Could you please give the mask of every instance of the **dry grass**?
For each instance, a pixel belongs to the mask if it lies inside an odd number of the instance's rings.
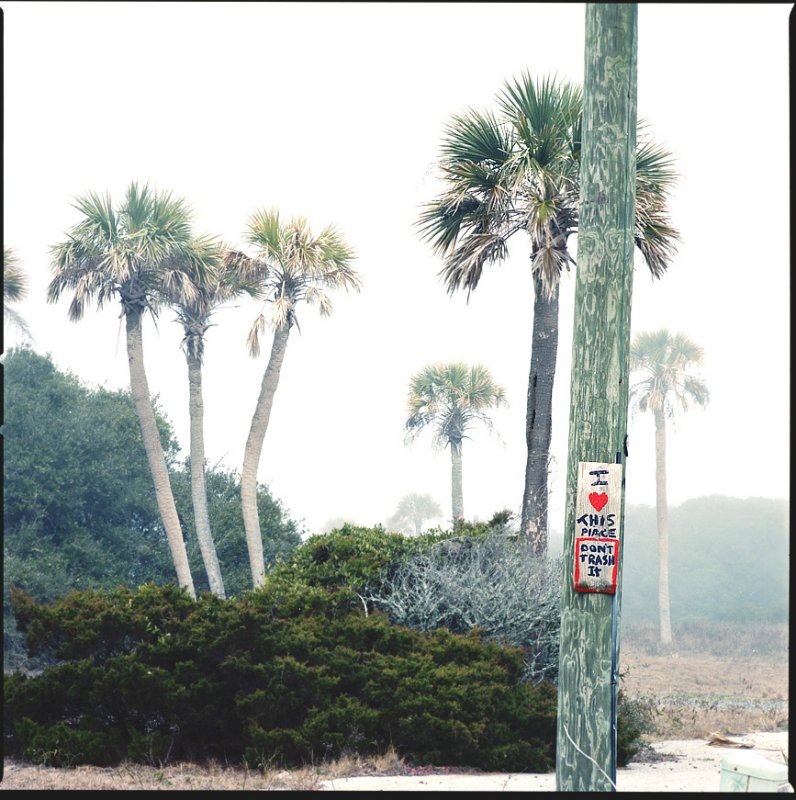
[[[621,650],[622,690],[648,711],[655,730],[645,738],[657,740],[706,738],[714,731],[726,735],[788,729],[788,667],[787,628],[730,629],[712,626],[682,631],[677,639],[677,649],[667,652],[657,644],[650,631],[622,632]],[[35,789],[140,790],[318,790],[321,781],[356,775],[384,775],[409,774],[412,770],[392,751],[379,758],[346,757],[335,762],[307,766],[302,769],[259,771],[221,765],[172,764],[161,767],[125,764],[117,768],[78,767],[70,770],[34,766],[6,759],[0,790]]]
[[[355,775],[381,775],[404,774],[407,766],[395,752],[391,751],[380,757],[364,758],[357,756],[345,757],[337,761],[295,770],[250,770],[236,766],[226,766],[215,763],[205,765],[189,764],[173,764],[158,768],[137,764],[123,764],[115,769],[84,766],[67,769],[37,766],[6,760],[0,790],[60,789],[65,790],[274,790],[317,791],[321,781],[338,779]]]
[[[701,738],[715,732],[728,735],[758,731],[786,730],[788,726],[788,658],[786,626],[761,626],[746,628],[727,626],[693,626],[677,635],[675,648],[669,651],[659,646],[648,630],[622,637],[620,662],[621,686],[628,697],[640,700],[649,712],[654,729],[647,738],[654,740]]]

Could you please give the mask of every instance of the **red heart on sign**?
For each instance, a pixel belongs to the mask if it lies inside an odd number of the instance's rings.
[[[589,494],[588,498],[591,504],[598,513],[607,503],[609,499],[607,493],[598,493],[594,492]]]

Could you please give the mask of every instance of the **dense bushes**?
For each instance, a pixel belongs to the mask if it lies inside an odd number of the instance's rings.
[[[390,624],[382,614],[357,609],[348,589],[331,591],[273,581],[261,590],[224,601],[204,593],[196,602],[172,587],[143,586],[138,591],[78,592],[43,607],[17,592],[12,603],[33,648],[50,648],[64,662],[35,677],[13,674],[5,681],[5,751],[36,761],[62,765],[83,763],[114,764],[125,758],[140,761],[217,758],[256,766],[270,764],[294,765],[354,751],[363,754],[381,752],[390,745],[416,762],[471,766],[492,770],[546,771],[553,767],[556,705],[553,685],[532,686],[521,681],[523,661],[518,649],[482,642],[477,632],[463,637],[442,629],[426,634]]]
[[[381,527],[365,528],[345,523],[341,528],[322,534],[313,535],[294,551],[286,561],[276,567],[272,574],[274,578],[318,588],[337,588],[345,586],[360,594],[377,590],[387,575],[412,552],[421,549],[428,543],[450,535],[442,533],[431,533],[415,537],[407,537],[402,534],[386,531]]]
[[[74,592],[43,606],[23,591],[12,592],[12,606],[31,650],[61,661],[38,676],[10,675],[5,682],[4,733],[7,753],[50,765],[115,764],[124,759],[149,763],[212,758],[255,766],[294,765],[336,757],[346,751],[368,756],[392,747],[415,762],[479,767],[487,770],[546,771],[554,767],[556,689],[548,680],[527,681],[526,649],[508,644],[506,606],[522,601],[506,595],[514,590],[533,606],[555,583],[521,565],[522,549],[505,538],[499,519],[471,530],[473,537],[437,531],[418,538],[349,526],[309,540],[273,571],[259,590],[226,600],[204,593],[195,602],[173,585]],[[417,630],[397,624],[380,611],[374,597],[412,599],[411,580],[430,580],[418,566],[437,564],[444,553],[452,560],[452,579],[481,598],[471,604],[483,617],[481,629],[463,613],[448,622],[463,629],[457,634],[443,626]],[[637,749],[640,729],[621,701],[618,714],[618,765],[623,766]],[[550,624],[552,607],[534,612]],[[422,613],[440,614],[433,602]],[[548,663],[557,660],[556,652],[546,651]],[[490,614],[495,624],[486,636]]]

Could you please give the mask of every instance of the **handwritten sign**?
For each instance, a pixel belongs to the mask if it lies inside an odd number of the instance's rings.
[[[612,594],[616,593],[620,540],[621,486],[622,465],[597,462],[579,462],[578,469],[575,532],[574,589],[580,592],[598,592]]]

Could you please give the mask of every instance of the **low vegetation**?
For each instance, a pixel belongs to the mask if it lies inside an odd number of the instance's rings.
[[[548,771],[553,765],[556,703],[553,685],[522,683],[523,659],[519,649],[483,642],[477,633],[461,637],[443,629],[425,634],[392,624],[379,612],[364,614],[349,590],[329,591],[275,581],[260,590],[224,601],[206,593],[195,601],[173,587],[143,586],[138,591],[76,592],[51,605],[39,606],[19,592],[12,599],[18,621],[33,648],[50,648],[61,663],[34,677],[15,673],[5,681],[5,751],[36,762],[65,767],[88,763],[107,766],[126,760],[143,763],[214,759],[258,768],[301,765],[351,752],[368,755],[386,752],[390,745],[413,762],[469,766],[492,770]]]

